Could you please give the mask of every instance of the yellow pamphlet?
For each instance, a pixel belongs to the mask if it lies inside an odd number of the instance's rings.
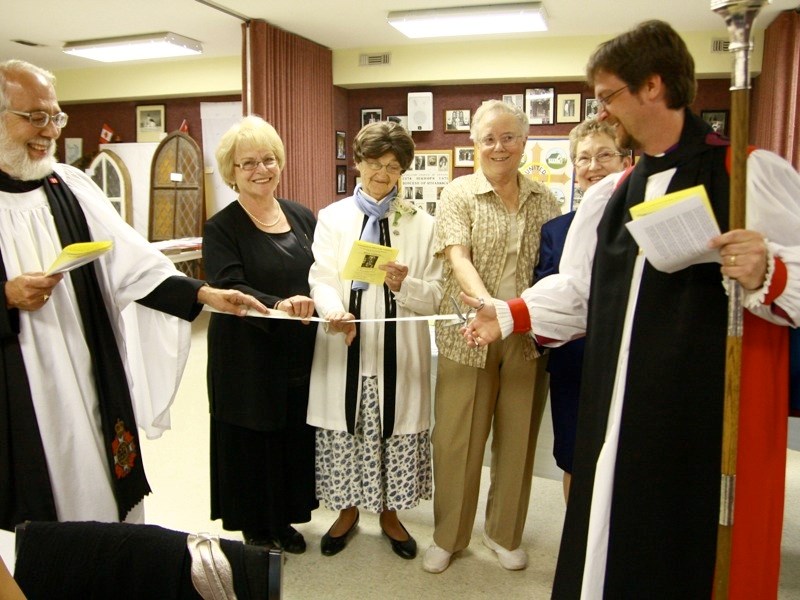
[[[113,246],[113,241],[96,241],[90,242],[73,243],[65,247],[45,274],[50,275],[67,272],[73,269],[84,265],[94,260],[111,249]]]
[[[343,279],[362,281],[372,284],[382,284],[385,279],[386,272],[378,267],[394,260],[398,256],[399,249],[359,240],[354,243],[347,261],[343,270]]]
[[[634,206],[630,210],[632,218],[636,219],[650,214],[671,206],[682,201],[697,198],[707,210],[709,215],[716,221],[707,193],[703,185],[698,185],[693,187],[671,193],[656,199],[644,202]]]

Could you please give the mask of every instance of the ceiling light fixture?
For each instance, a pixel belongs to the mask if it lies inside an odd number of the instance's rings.
[[[171,32],[158,33],[112,38],[67,42],[62,49],[64,53],[103,62],[118,62],[186,56],[202,54],[202,46],[200,42]]]
[[[547,31],[546,12],[542,3],[538,2],[525,3],[488,5],[421,10],[397,11],[388,13],[387,19],[390,24],[409,38],[424,38]]]

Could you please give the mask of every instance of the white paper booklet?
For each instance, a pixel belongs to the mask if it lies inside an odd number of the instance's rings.
[[[721,233],[713,213],[704,187],[701,185],[667,195],[661,198],[642,203],[629,209],[634,219],[626,225],[647,259],[655,268],[663,272],[672,273],[694,264],[713,262],[721,262],[719,250],[710,250],[707,245],[710,240]]]

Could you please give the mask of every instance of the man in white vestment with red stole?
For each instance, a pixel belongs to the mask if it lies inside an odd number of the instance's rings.
[[[745,292],[738,457],[730,583],[730,599],[775,598],[777,594],[784,495],[788,401],[788,328],[800,325],[800,177],[790,164],[770,152],[755,150],[747,157],[747,229],[729,231],[711,241],[722,263],[696,264],[672,273],[659,272],[646,259],[627,230],[631,206],[703,184],[722,232],[728,230],[729,166],[728,142],[688,109],[695,96],[694,62],[681,37],[665,22],[651,20],[601,45],[590,59],[586,72],[600,106],[598,117],[616,126],[619,144],[640,149],[641,157],[629,175],[611,175],[587,191],[568,235],[559,274],[543,279],[515,300],[490,302],[463,331],[469,345],[482,345],[513,332],[530,330],[539,343],[555,346],[586,334],[586,351],[572,483],[552,598],[711,598],[713,586],[719,502],[727,316],[726,277],[738,280]],[[463,297],[468,304],[479,308],[481,300]]]

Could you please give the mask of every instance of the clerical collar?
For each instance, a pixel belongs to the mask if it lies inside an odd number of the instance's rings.
[[[675,144],[668,148],[664,151],[661,153],[655,155],[651,155],[655,158],[662,158],[677,149],[679,145],[679,143],[675,143]]]
[[[13,178],[0,169],[0,191],[10,193],[23,193],[31,191],[40,187],[44,184],[42,179],[26,181]]]

